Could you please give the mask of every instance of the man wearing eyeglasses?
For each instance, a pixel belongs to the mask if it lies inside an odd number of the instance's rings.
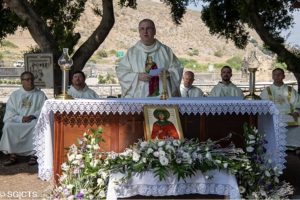
[[[0,143],[0,151],[6,154],[9,154],[9,160],[3,163],[6,166],[12,165],[18,162],[17,156],[29,156],[29,165],[34,165],[37,163],[34,155],[33,136],[33,131],[42,108],[44,103],[47,98],[45,94],[34,86],[34,75],[30,72],[26,71],[21,74],[21,79],[22,87],[12,93],[8,100],[6,104],[6,109],[3,121],[4,122],[3,133]]]
[[[166,85],[168,94],[169,97],[180,96],[180,85],[183,69],[182,65],[169,47],[163,44],[155,38],[156,30],[154,22],[149,19],[143,19],[139,24],[138,28],[140,39],[135,45],[128,50],[124,58],[120,62],[116,68],[117,76],[122,89],[122,97],[131,98],[160,97],[163,90],[163,78]],[[164,77],[168,77],[167,80],[162,77],[164,73]]]

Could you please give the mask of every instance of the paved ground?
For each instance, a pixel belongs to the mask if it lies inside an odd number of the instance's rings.
[[[46,195],[50,191],[53,186],[50,182],[46,182],[41,180],[37,177],[37,166],[29,166],[27,163],[28,158],[24,157],[20,158],[19,163],[13,166],[7,167],[3,166],[3,161],[8,158],[0,152],[0,199],[40,199]],[[283,175],[280,179],[290,182],[295,188],[295,192],[291,199],[300,199],[300,155],[296,155],[293,153],[288,153],[287,160],[286,168]]]

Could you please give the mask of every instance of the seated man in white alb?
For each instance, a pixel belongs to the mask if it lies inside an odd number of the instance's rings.
[[[72,76],[72,81],[71,79],[72,84],[69,89],[68,91],[68,95],[72,96],[73,98],[92,99],[99,99],[99,97],[95,91],[91,89],[86,85],[85,80],[86,79],[85,74],[81,71],[75,71]]]
[[[9,98],[6,105],[6,109],[3,121],[4,122],[3,133],[0,143],[0,151],[6,154],[10,154],[9,160],[3,163],[5,166],[12,165],[17,162],[17,155],[24,156],[31,156],[28,164],[33,165],[37,163],[34,155],[33,134],[34,128],[44,103],[47,98],[45,94],[34,86],[34,75],[30,72],[26,71],[21,74],[21,78],[22,88],[19,89],[13,92]]]
[[[300,97],[296,90],[290,86],[284,84],[283,80],[285,77],[284,70],[280,68],[277,68],[272,71],[273,84],[271,86],[267,87],[261,92],[260,97],[264,99],[273,101],[276,106],[280,112],[283,116],[283,120],[287,123],[287,127],[288,131],[287,130],[286,136],[287,146],[294,148],[300,147],[300,120],[299,116],[300,110]]]
[[[186,71],[183,76],[183,85],[181,85],[180,90],[181,93],[181,97],[186,97],[190,98],[197,97],[203,97],[203,91],[199,88],[195,86],[192,85],[194,81],[194,73],[191,71]]]
[[[221,70],[221,75],[222,81],[220,82],[215,86],[213,88],[209,94],[209,96],[214,97],[223,97],[227,96],[238,97],[244,97],[244,95],[241,89],[231,82],[232,72],[232,71],[231,67],[227,66],[223,66]]]

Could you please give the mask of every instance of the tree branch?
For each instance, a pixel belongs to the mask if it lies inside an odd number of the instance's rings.
[[[113,5],[113,1],[111,0],[102,0],[103,13],[101,21],[99,25],[92,34],[80,47],[75,53],[73,56],[74,64],[73,70],[82,70],[85,64],[88,60],[99,47],[105,39],[109,33],[113,26],[115,22]]]

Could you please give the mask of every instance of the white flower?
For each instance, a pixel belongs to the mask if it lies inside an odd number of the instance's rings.
[[[147,147],[148,143],[145,141],[144,141],[140,143],[141,148],[143,148]]]
[[[104,190],[101,190],[99,194],[100,197],[102,198],[106,197],[106,194]]]
[[[100,186],[104,185],[104,183],[103,179],[99,178],[97,180],[97,185]]]
[[[256,137],[254,135],[250,134],[248,136],[250,140],[254,140]]]
[[[185,151],[182,155],[183,158],[186,159],[190,158],[190,155],[186,152]]]
[[[142,158],[142,162],[145,163],[147,162],[147,160],[144,156],[144,158]]]
[[[223,167],[226,169],[228,167],[228,163],[223,163]]]
[[[68,154],[68,161],[73,161],[75,159],[76,155],[72,154],[70,154],[72,155]]]
[[[86,146],[89,150],[90,149],[92,148],[92,144],[91,146],[90,144]]]
[[[162,166],[167,166],[169,162],[169,160],[165,157],[161,156],[160,158],[159,156],[159,160]]]
[[[176,146],[180,146],[181,143],[180,140],[173,140],[173,145]]]
[[[74,157],[79,160],[82,159],[83,156],[80,154],[78,154]]]
[[[109,158],[113,160],[115,160],[117,156],[118,155],[114,152],[112,152],[109,154]]]
[[[159,152],[159,156],[165,156],[166,155],[165,151],[164,151],[160,149],[158,152]]]
[[[94,168],[96,167],[99,162],[99,160],[93,160],[90,162],[90,166]]]
[[[59,179],[60,182],[62,182],[69,177],[65,174],[62,174]]]
[[[74,165],[79,165],[80,163],[80,161],[78,160],[73,160],[71,163]]]
[[[180,164],[181,162],[182,164],[182,160],[179,158],[177,158],[176,161],[176,163]]]
[[[61,166],[61,168],[64,172],[65,171],[69,170],[70,166],[65,163],[64,162]]]
[[[210,159],[211,161],[212,157],[210,152],[207,152],[205,156],[209,161]]]
[[[247,152],[253,152],[254,148],[250,146],[249,145],[246,149]]]
[[[156,157],[159,157],[159,153],[160,152],[156,151],[152,154]]]
[[[255,144],[257,142],[255,140],[251,140],[246,143],[250,144]]]
[[[148,148],[146,153],[149,154],[153,152],[153,149],[152,148]]]
[[[67,200],[73,200],[74,199],[74,195],[70,195],[72,196],[68,196]]]
[[[74,186],[75,185],[69,184],[65,187],[70,190],[71,190]]]
[[[271,176],[270,172],[266,170],[265,173],[266,176],[269,177]]]
[[[138,152],[133,152],[133,158],[132,156],[133,161],[137,162],[137,160],[138,162],[140,158],[140,154],[136,153]]]
[[[91,144],[94,144],[95,142],[95,138],[92,138],[91,140]]]
[[[161,147],[165,145],[165,141],[163,140],[158,142],[158,146]]]
[[[93,149],[96,150],[100,149],[99,145],[98,144],[94,144],[96,145],[93,145]]]
[[[220,164],[222,162],[219,160],[215,160],[216,163]]]

